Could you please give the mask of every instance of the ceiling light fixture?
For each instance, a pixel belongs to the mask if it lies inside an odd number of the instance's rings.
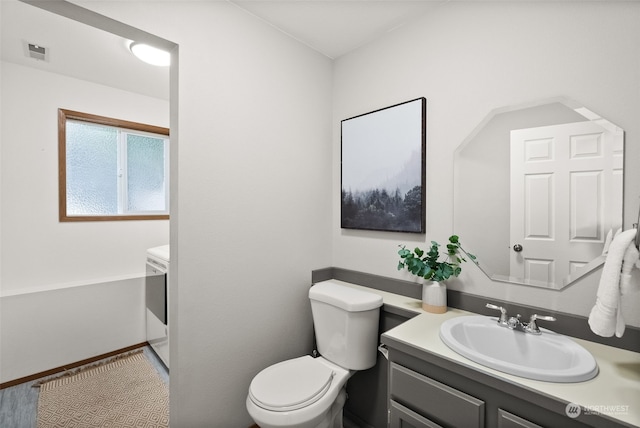
[[[158,66],[166,66],[170,65],[170,53],[166,51],[159,49],[143,43],[132,42],[129,47],[130,51],[138,58],[143,61],[150,64]]]

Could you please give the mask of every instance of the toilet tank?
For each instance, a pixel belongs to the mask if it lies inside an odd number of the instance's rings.
[[[364,370],[374,366],[376,362],[379,337],[379,314],[382,303],[382,297],[376,294],[347,286],[334,281],[324,281],[311,287],[309,292],[318,351],[326,359],[346,369],[353,370]]]

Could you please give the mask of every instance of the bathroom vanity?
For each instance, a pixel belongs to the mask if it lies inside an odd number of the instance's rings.
[[[439,339],[439,327],[444,320],[425,314],[414,318],[382,335],[382,342],[389,348],[389,385],[390,427],[403,427],[405,422],[417,427],[459,426],[480,428],[485,427],[625,427],[636,426],[640,420],[640,397],[639,378],[640,356],[636,353],[576,339],[583,346],[597,358],[600,373],[592,380],[576,383],[559,383],[536,381],[506,374],[477,364],[453,352]],[[442,318],[468,315],[465,311],[450,309]],[[578,413],[578,405],[583,407]]]
[[[420,300],[366,287],[361,287],[384,297],[384,307],[381,319],[381,340],[388,351],[388,361],[380,355],[378,365],[357,379],[354,375],[351,394],[354,401],[345,408],[354,416],[360,417],[370,426],[385,426],[372,418],[381,416],[359,413],[364,407],[386,409],[389,427],[492,427],[508,428],[523,427],[640,427],[640,353],[573,338],[597,359],[599,374],[591,380],[575,383],[558,383],[532,380],[510,375],[478,364],[456,353],[445,345],[439,337],[440,326],[446,319],[473,314],[466,311],[449,308],[447,313],[440,315],[429,314],[420,310]],[[370,391],[365,400],[361,395],[367,387]],[[383,390],[385,394],[383,406],[380,395]],[[386,382],[376,386],[375,382]]]

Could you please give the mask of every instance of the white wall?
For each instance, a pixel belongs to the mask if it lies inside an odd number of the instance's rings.
[[[2,198],[0,302],[2,313],[0,382],[11,380],[145,341],[144,320],[143,278],[145,269],[145,252],[147,248],[169,243],[169,221],[86,222],[60,223],[58,219],[58,164],[57,109],[62,108],[162,126],[169,126],[169,101],[150,98],[7,62],[1,62],[2,115],[1,120],[1,172]],[[105,317],[86,317],[88,308],[93,308]],[[62,346],[43,346],[55,337]],[[136,312],[122,313],[124,308],[137,308]],[[42,344],[44,352],[34,352]]]
[[[180,44],[180,147],[178,227],[178,335],[172,358],[177,354],[178,370],[171,383],[172,426],[249,426],[251,422],[244,406],[250,380],[260,370],[273,363],[311,351],[311,318],[307,295],[311,270],[330,265],[330,184],[331,158],[330,133],[331,61],[227,4],[207,4],[203,11],[180,9],[178,21],[198,30],[169,37]],[[207,46],[214,55],[202,57]]]
[[[640,185],[633,159],[640,159],[638,87],[638,8],[634,5],[580,4],[505,4],[446,3],[436,16],[396,32],[333,63],[226,2],[87,2],[86,7],[180,44],[178,120],[175,130],[179,133],[177,195],[172,208],[172,318],[171,425],[179,427],[240,427],[252,424],[244,405],[250,379],[265,366],[310,350],[311,322],[307,296],[311,270],[332,265],[393,277],[404,277],[395,271],[397,243],[446,238],[452,230],[451,164],[455,148],[492,108],[561,95],[577,99],[627,130],[628,177],[627,220],[636,209]],[[428,98],[427,235],[342,231],[339,227],[339,120],[419,96]],[[492,283],[472,269],[465,269],[462,289],[477,294],[515,300],[570,312],[585,312],[598,279],[591,278],[561,293]]]
[[[151,8],[144,2],[88,2],[82,5],[179,44],[178,199],[171,218],[172,249],[171,304],[170,318],[175,321],[171,328],[171,427],[246,427],[253,424],[244,406],[250,381],[257,372],[275,362],[311,351],[311,317],[307,295],[313,269],[330,266],[331,188],[331,61],[226,2],[154,2]]]
[[[2,117],[3,111],[3,88],[2,84],[3,78],[3,67],[0,66],[0,118]],[[2,172],[2,161],[3,157],[2,150],[2,143],[1,126],[0,129],[0,189],[2,189],[3,180],[1,170]],[[1,335],[3,330],[3,323],[1,313],[0,314],[0,359],[3,354],[4,350],[2,343],[2,339]],[[0,196],[0,242],[2,242],[2,208],[3,204]],[[1,290],[2,284],[1,280],[2,276],[2,248],[0,244],[0,292]],[[3,371],[1,367],[1,361],[0,363],[0,378],[1,380]],[[3,10],[0,6],[0,19],[3,12],[1,11]],[[1,306],[1,300],[0,303]]]
[[[11,63],[2,62],[2,93],[3,97],[2,128],[2,293],[18,293],[41,288],[55,288],[71,283],[93,282],[97,280],[126,275],[137,276],[144,273],[145,253],[146,248],[169,243],[169,222],[165,220],[113,222],[83,222],[61,223],[58,219],[58,146],[57,109],[61,108],[161,126],[169,127],[169,105],[167,101],[143,96]]]
[[[10,381],[106,353],[145,341],[144,296],[144,278],[133,279],[13,295],[0,297],[0,316],[2,352],[0,360],[0,382]]]
[[[412,280],[405,272],[396,272],[397,244],[419,245],[434,239],[443,242],[453,231],[453,154],[456,149],[492,109],[561,96],[576,100],[626,130],[625,199],[625,226],[637,221],[640,191],[640,29],[640,4],[636,2],[448,2],[433,14],[398,30],[373,43],[335,61],[333,112],[334,141],[333,165],[340,165],[340,120],[420,96],[427,97],[427,235],[418,235],[340,230],[339,204],[340,172],[337,166],[333,173],[333,265],[390,277]],[[600,270],[561,292],[492,282],[473,266],[468,264],[458,282],[450,282],[450,287],[474,294],[527,304],[587,316],[594,302]],[[636,296],[625,301],[624,310],[627,324],[640,326],[640,299]],[[491,239],[490,230],[485,237]]]

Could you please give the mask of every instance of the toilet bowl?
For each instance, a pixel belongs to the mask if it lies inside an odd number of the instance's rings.
[[[354,372],[340,367],[321,357],[305,356],[284,361],[268,367],[255,376],[250,386],[246,404],[249,413],[255,422],[262,428],[288,427],[307,428],[342,428],[342,411],[346,397],[345,386],[348,379]]]
[[[301,428],[342,428],[342,412],[347,397],[346,382],[356,371],[369,369],[376,364],[378,339],[379,309],[382,305],[382,299],[379,295],[347,286],[339,281],[331,280],[313,285],[309,292],[317,346],[320,357],[303,356],[278,363],[266,368],[256,375],[251,383],[246,401],[247,410],[255,422],[262,428],[290,427]]]

